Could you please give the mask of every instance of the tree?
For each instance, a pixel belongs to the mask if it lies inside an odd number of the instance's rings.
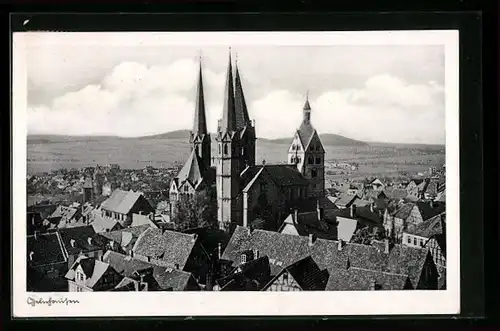
[[[372,231],[371,232],[369,227],[364,227],[356,232],[353,236],[351,240],[352,244],[353,243],[368,245],[373,241],[371,240],[381,240],[385,239],[385,233],[377,228],[376,228]]]
[[[176,212],[173,219],[177,229],[182,230],[199,227],[217,227],[217,216],[216,218],[217,211],[216,198],[213,189],[209,188],[192,195],[182,195],[176,205]]]

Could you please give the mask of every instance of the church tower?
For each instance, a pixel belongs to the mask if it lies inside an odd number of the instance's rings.
[[[255,165],[255,147],[256,135],[254,123],[250,120],[243,91],[237,60],[236,58],[235,69],[235,103],[236,125],[237,128],[240,132],[240,137],[242,146],[241,155],[242,155],[240,167],[241,171],[245,169],[246,167]]]
[[[192,148],[201,161],[201,164],[204,169],[208,169],[211,165],[211,138],[207,130],[204,95],[201,59],[200,59],[199,72],[194,116],[193,127],[190,137],[190,143]]]
[[[308,195],[314,197],[323,197],[325,189],[325,176],[324,161],[325,151],[321,141],[317,132],[313,127],[311,123],[311,109],[308,97],[306,97],[306,101],[303,108],[303,117],[301,125],[295,134],[291,145],[288,151],[288,163],[298,166],[296,167],[310,183],[308,191]]]
[[[235,100],[231,59],[231,54],[229,54],[229,62],[227,72],[224,98],[222,119],[218,122],[218,130],[216,139],[217,143],[216,170],[218,220],[220,229],[228,230],[231,223],[237,222],[239,217],[238,212],[239,208],[236,200],[239,190],[239,179],[241,170],[242,146],[240,138],[240,133],[237,127],[237,119],[235,105]]]

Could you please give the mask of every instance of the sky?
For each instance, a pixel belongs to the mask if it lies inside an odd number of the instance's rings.
[[[224,88],[230,45],[234,63],[237,58],[250,117],[255,120],[258,137],[267,138],[291,137],[301,122],[303,107],[307,92],[312,110],[312,123],[319,133],[333,133],[364,141],[443,144],[445,139],[445,69],[444,46],[411,44],[405,45],[312,45],[206,44],[200,45],[186,44],[129,42],[125,44],[100,42],[100,33],[94,33],[90,42],[74,37],[54,38],[53,33],[50,39],[40,35],[27,44],[28,134],[102,135],[139,136],[157,134],[192,127],[197,76],[200,54],[202,63],[208,124],[209,131],[215,132],[217,120],[221,117]]]

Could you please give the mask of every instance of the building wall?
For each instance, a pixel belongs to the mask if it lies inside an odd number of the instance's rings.
[[[446,268],[446,257],[445,257],[441,248],[436,240],[437,239],[431,238],[427,243],[427,247],[428,247],[436,265],[438,268]]]
[[[267,288],[267,291],[302,291],[301,287],[298,284],[293,278],[287,271],[284,271],[279,277],[275,279],[271,285]]]
[[[403,245],[411,247],[415,247],[420,248],[425,247],[426,244],[428,240],[428,238],[423,237],[407,233],[403,233],[402,242]]]
[[[324,158],[325,154],[321,142],[316,132],[314,135],[305,153],[304,158],[305,158],[304,162],[303,174],[305,178],[309,180],[310,184],[309,191],[311,196],[320,197],[324,196],[325,188],[325,179]]]
[[[93,292],[93,290],[81,284],[77,284],[77,283],[71,280],[68,280],[68,292]]]

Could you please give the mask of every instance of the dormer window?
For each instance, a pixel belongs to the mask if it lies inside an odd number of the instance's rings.
[[[247,262],[247,258],[246,254],[241,254],[240,260],[241,264],[245,264]]]

